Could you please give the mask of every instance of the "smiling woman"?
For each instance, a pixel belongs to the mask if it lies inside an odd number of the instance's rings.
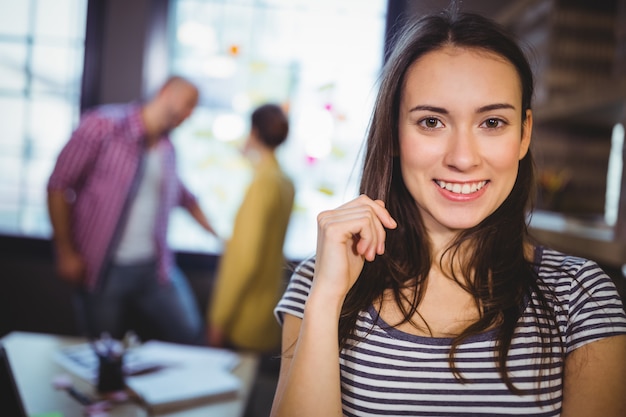
[[[283,351],[280,376],[272,416],[477,416],[512,415],[566,417],[597,415],[617,417],[626,413],[626,361],[626,315],[612,280],[593,262],[536,245],[528,234],[526,221],[535,179],[531,152],[533,77],[526,57],[510,35],[485,17],[448,10],[409,22],[386,62],[368,133],[359,197],[318,215],[317,255],[301,264],[295,271],[286,292],[275,311],[283,327]]]

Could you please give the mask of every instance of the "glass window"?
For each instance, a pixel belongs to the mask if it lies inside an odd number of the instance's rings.
[[[79,49],[66,44],[55,44],[51,45],[34,45],[32,52],[31,71],[32,69],[32,90],[40,92],[51,92],[62,96],[79,94],[80,82],[82,72],[83,58],[82,43]]]
[[[27,52],[22,43],[10,40],[6,37],[4,42],[0,42],[0,90],[5,90],[21,91],[26,88],[26,73],[24,70],[26,66]]]
[[[4,96],[0,93],[0,114],[3,115],[2,128],[2,135],[0,135],[0,154],[7,156],[11,156],[15,157],[19,155],[21,150],[21,145],[25,136],[24,115],[26,104],[26,100],[18,94]]]
[[[296,199],[285,247],[287,258],[300,259],[313,253],[316,241],[316,217],[319,211],[337,206],[357,194],[360,154],[376,90],[376,81],[382,65],[387,0],[358,1],[312,0],[172,0],[170,30],[171,71],[192,78],[201,89],[201,103],[191,118],[174,133],[182,176],[196,194],[219,233],[225,238],[231,233],[233,219],[250,177],[250,168],[238,150],[248,133],[250,112],[258,105],[272,101],[288,109],[291,135],[278,152],[280,163],[296,185]],[[194,251],[219,250],[214,242],[185,215],[174,217],[170,237],[173,247]]]
[[[57,39],[61,42],[66,43],[72,41],[83,44],[84,36],[87,0],[30,0],[33,5],[34,21],[35,21],[32,33],[36,38],[51,40]]]
[[[0,15],[0,33],[4,36],[18,36],[20,37],[27,36],[29,32],[29,23],[31,10],[31,2],[27,1],[0,0],[0,8],[3,12]]]
[[[0,97],[0,112],[3,116],[2,123],[3,133],[0,138],[0,233],[46,237],[50,235],[50,227],[46,207],[45,187],[57,155],[78,120],[83,57],[87,0],[36,0],[24,1],[0,0]]]
[[[181,174],[200,200],[222,237],[229,237],[235,215],[251,176],[251,169],[238,150],[247,135],[249,114],[254,107],[265,102],[276,102],[288,109],[291,125],[290,138],[279,151],[279,160],[296,185],[296,201],[287,238],[286,255],[294,260],[313,253],[316,237],[316,216],[319,211],[339,205],[356,194],[361,149],[376,89],[376,81],[382,64],[386,1],[333,0],[170,0],[169,44],[171,71],[192,78],[201,88],[201,103],[190,119],[175,132],[173,139],[177,147]],[[45,205],[45,186],[57,155],[78,122],[87,0],[0,0],[0,112],[3,116],[3,134],[0,138],[0,233],[48,237],[51,231]],[[174,249],[205,252],[221,252],[220,244],[195,225],[187,214],[180,212],[173,217],[170,240]]]

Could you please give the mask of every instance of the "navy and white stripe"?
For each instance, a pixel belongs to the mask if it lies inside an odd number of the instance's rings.
[[[555,342],[552,354],[542,355],[539,326],[546,328],[546,323],[537,324],[535,308],[527,307],[519,320],[508,356],[508,368],[515,386],[528,392],[524,395],[514,395],[502,381],[494,361],[495,331],[489,331],[469,339],[457,348],[456,364],[466,381],[460,382],[450,370],[448,360],[452,339],[415,336],[391,328],[379,318],[373,306],[361,312],[357,321],[357,335],[365,338],[352,347],[341,351],[340,358],[343,411],[345,416],[428,416],[453,417],[514,415],[551,417],[560,415],[562,392],[564,356],[584,344],[617,334],[626,334],[626,318],[621,301],[612,281],[594,262],[570,256],[548,249],[538,249],[540,287],[544,288],[549,307],[555,311],[558,324],[558,332],[552,327]],[[274,311],[282,323],[282,315],[286,313],[302,318],[306,300],[310,290],[314,260],[307,260],[296,270],[283,297]],[[541,372],[541,384],[537,383],[542,358],[544,362]]]

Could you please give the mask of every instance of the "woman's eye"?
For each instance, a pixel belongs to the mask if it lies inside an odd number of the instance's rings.
[[[504,124],[502,120],[495,118],[486,119],[484,123],[483,121],[484,126],[488,128],[496,128],[500,127]]]
[[[420,120],[419,124],[426,128],[433,129],[441,126],[441,122],[436,118],[431,117]]]

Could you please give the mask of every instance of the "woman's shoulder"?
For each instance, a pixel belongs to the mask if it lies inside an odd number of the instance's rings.
[[[537,247],[534,265],[539,287],[544,289],[551,299],[558,304],[567,305],[571,308],[579,304],[584,304],[591,300],[619,300],[619,295],[613,279],[605,272],[597,262],[583,257],[571,255],[546,247]]]
[[[313,255],[299,262],[294,269],[290,277],[288,290],[298,289],[307,295],[311,288],[314,275],[315,263],[315,256]]]
[[[294,274],[307,279],[312,280],[314,273],[316,255],[312,255],[307,258],[303,260],[298,263],[294,270]]]
[[[572,255],[544,246],[537,246],[535,252],[534,266],[540,280],[547,284],[553,283],[561,283],[575,281],[585,280],[602,275],[608,277],[597,262],[583,257]]]
[[[554,268],[558,268],[570,271],[575,270],[581,267],[588,262],[596,263],[593,261],[582,257],[569,254],[554,249],[550,247],[540,245],[535,247],[535,263],[539,265]]]
[[[556,315],[561,334],[564,335],[568,353],[573,350],[587,343],[617,334],[624,334],[626,330],[626,315],[624,311],[623,303],[612,278],[594,261],[578,256],[573,256],[548,248],[538,248],[535,265],[538,270],[538,286],[542,289],[549,305]]]
[[[278,303],[274,311],[276,318],[281,325],[283,321],[283,314],[288,313],[300,318],[304,317],[304,306],[309,295],[311,288],[314,270],[315,261],[315,257],[312,256],[299,262],[294,269],[286,289]]]

